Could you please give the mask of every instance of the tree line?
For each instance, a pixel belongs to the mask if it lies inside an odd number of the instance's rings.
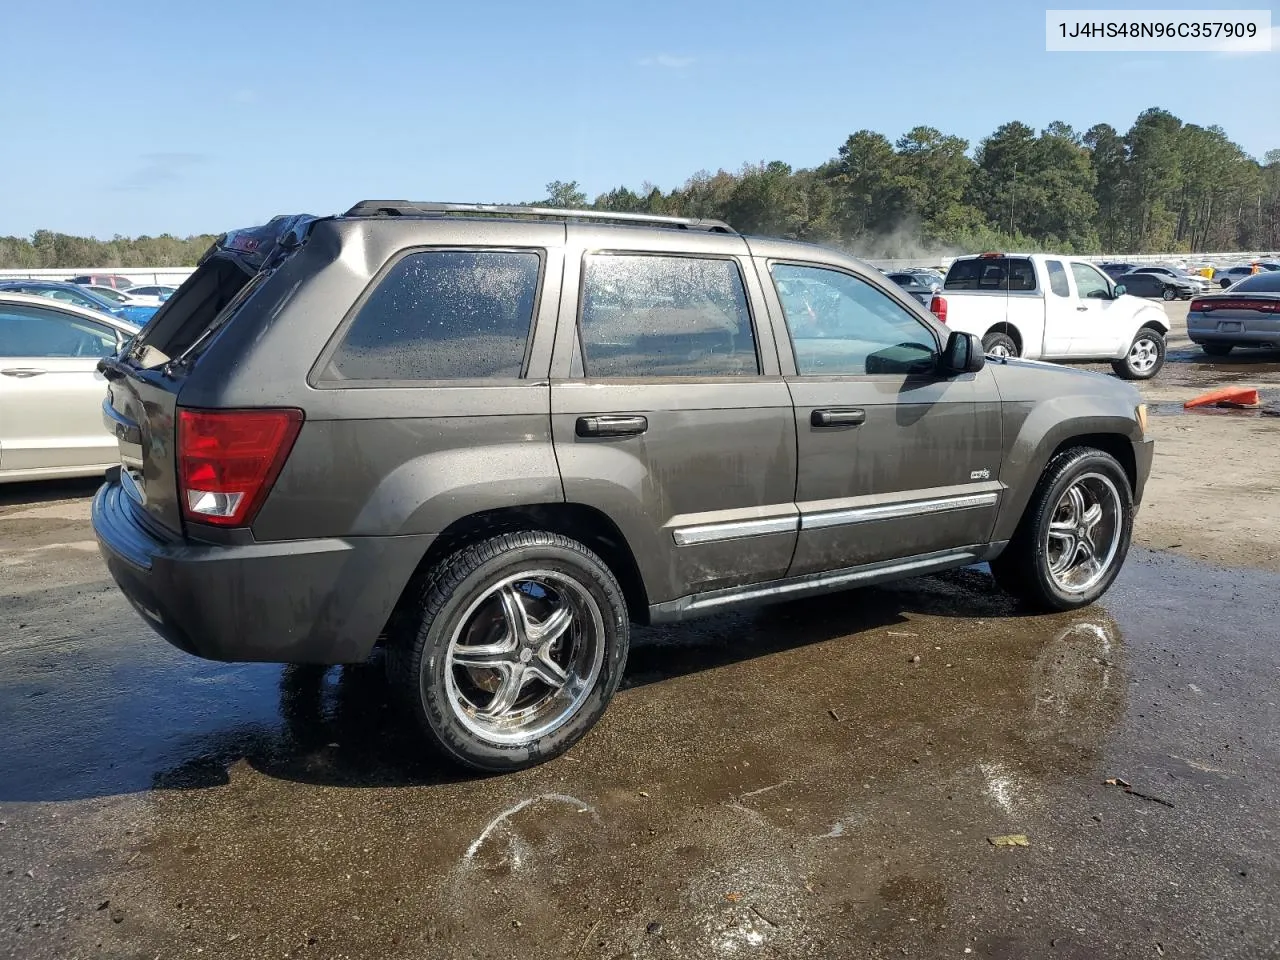
[[[589,200],[574,181],[549,183],[543,204],[721,219],[746,232],[838,244],[868,257],[910,257],[1004,247],[1077,253],[1203,252],[1280,249],[1280,149],[1269,151],[1261,162],[1249,156],[1218,127],[1185,123],[1164,108],[1144,110],[1124,134],[1104,122],[1081,133],[1059,121],[1038,132],[1019,120],[1004,124],[970,150],[968,141],[927,126],[915,127],[891,143],[883,134],[864,129],[851,134],[833,157],[815,168],[794,169],[782,160],[746,165],[737,173],[700,171],[669,193],[646,182],[637,192],[623,185]]]
[[[0,236],[0,268],[34,269],[57,268],[156,268],[192,266],[216,239],[215,235],[198,235],[181,238],[166,234],[156,237],[142,236],[134,238],[119,236],[106,240],[70,235],[47,230],[38,230],[30,237]]]
[[[623,185],[590,199],[576,181],[548,183],[546,197],[528,204],[723,219],[745,232],[836,244],[866,257],[920,257],[1004,247],[1072,253],[1203,252],[1280,249],[1280,149],[1269,151],[1261,161],[1247,155],[1220,127],[1184,123],[1167,110],[1153,107],[1141,113],[1124,134],[1104,122],[1081,133],[1059,121],[1038,132],[1020,120],[1006,123],[976,144],[927,126],[917,126],[894,141],[865,128],[850,135],[831,159],[813,168],[794,169],[783,160],[744,165],[739,171],[697,172],[681,186],[668,191],[646,182],[637,191]],[[215,237],[211,235],[95,239],[39,230],[29,238],[0,237],[0,268],[165,267],[193,265]]]

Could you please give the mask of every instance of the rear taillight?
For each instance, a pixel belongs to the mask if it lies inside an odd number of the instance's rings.
[[[940,322],[945,324],[947,321],[948,308],[947,299],[936,295],[932,297],[929,306],[930,312],[934,314]]]
[[[258,410],[198,410],[184,409],[179,411],[177,435],[178,476],[182,510],[186,519],[226,527],[247,525],[269,491],[289,454],[303,422],[303,411],[292,409]]]
[[[1227,300],[1193,300],[1190,306],[1191,311],[1207,312],[1213,310],[1247,310],[1268,313],[1280,313],[1280,301],[1263,299],[1229,299]]]

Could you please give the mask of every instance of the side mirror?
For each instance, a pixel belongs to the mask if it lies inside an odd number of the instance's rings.
[[[974,373],[981,370],[985,365],[985,355],[981,340],[976,335],[953,331],[949,337],[941,359],[941,364],[945,372],[949,374]]]
[[[1125,285],[1119,284],[1114,287],[1113,298],[1118,298],[1121,296],[1125,295],[1127,289]]]

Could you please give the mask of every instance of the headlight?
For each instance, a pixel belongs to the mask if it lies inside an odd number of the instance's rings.
[[[1135,409],[1135,416],[1141,432],[1144,437],[1147,431],[1148,419],[1147,404],[1141,402]]]

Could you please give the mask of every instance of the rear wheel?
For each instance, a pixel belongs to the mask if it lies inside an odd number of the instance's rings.
[[[505,534],[459,549],[429,573],[419,596],[397,618],[390,632],[387,661],[389,681],[432,741],[448,758],[485,771],[511,771],[544,762],[568,750],[598,721],[621,680],[629,644],[629,626],[623,593],[608,566],[583,545],[559,534],[531,531]]]
[[[1130,545],[1134,512],[1132,489],[1122,468],[1112,456],[1096,448],[1078,447],[1060,453],[1048,465],[1009,546],[990,565],[998,585],[1039,609],[1068,610],[1091,604],[1110,587],[1125,560]]]
[[[1126,355],[1123,359],[1112,362],[1114,372],[1120,377],[1127,380],[1144,380],[1152,378],[1159,372],[1165,361],[1166,345],[1164,335],[1154,327],[1144,326],[1137,333]]]
[[[1209,356],[1222,357],[1226,356],[1231,353],[1234,344],[1212,343],[1201,344],[1202,351]]]
[[[987,355],[999,357],[1017,357],[1019,353],[1016,343],[1010,336],[1004,333],[992,331],[987,333],[982,339],[984,351]]]

